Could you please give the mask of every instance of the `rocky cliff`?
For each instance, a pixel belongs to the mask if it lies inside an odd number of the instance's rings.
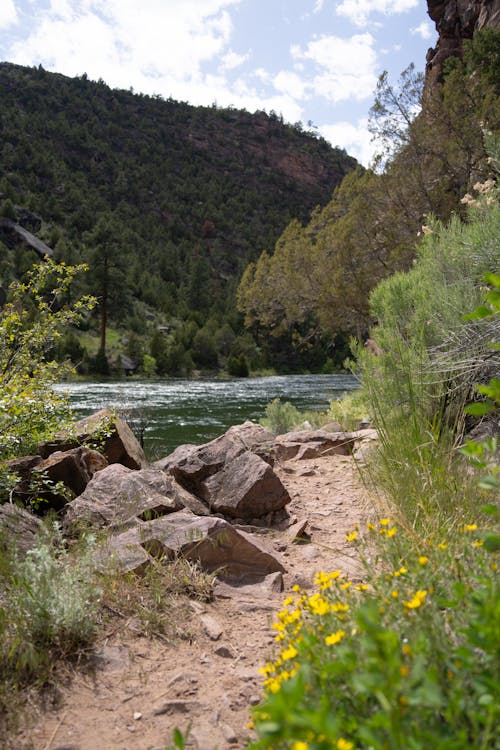
[[[500,0],[427,0],[429,17],[435,22],[439,37],[436,47],[430,48],[427,54],[426,75],[427,86],[431,86],[441,78],[442,74],[444,61],[451,56],[461,56],[464,40],[471,39],[476,30],[489,26],[500,26]]]

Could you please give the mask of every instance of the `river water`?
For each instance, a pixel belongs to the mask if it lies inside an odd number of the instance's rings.
[[[107,406],[117,407],[137,433],[144,428],[144,445],[147,454],[152,460],[167,455],[177,446],[186,443],[202,444],[223,433],[232,425],[241,423],[247,419],[257,421],[265,415],[265,406],[275,398],[291,403],[301,410],[325,411],[328,407],[329,401],[358,386],[358,382],[353,376],[341,375],[300,375],[239,379],[206,379],[131,380],[65,383],[55,387],[68,393],[76,418],[80,418]]]

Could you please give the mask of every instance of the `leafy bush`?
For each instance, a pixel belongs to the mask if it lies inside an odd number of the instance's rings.
[[[340,423],[343,429],[354,430],[362,419],[369,418],[370,412],[370,408],[364,390],[360,388],[354,391],[346,393],[340,398],[331,401],[327,414],[328,420]]]
[[[500,719],[500,681],[497,628],[500,609],[497,560],[482,545],[488,529],[470,521],[449,536],[422,540],[398,527],[388,517],[368,526],[367,539],[361,542],[366,570],[365,583],[355,583],[338,571],[316,575],[316,590],[312,594],[294,586],[295,594],[286,599],[274,625],[279,652],[275,660],[264,666],[265,701],[255,709],[254,718],[258,739],[249,747],[295,750],[352,750],[366,748],[377,750],[423,750],[431,747],[454,750],[499,748],[496,728]],[[360,532],[356,528],[346,539],[360,545]]]
[[[308,411],[302,412],[289,402],[283,402],[279,398],[275,399],[266,406],[266,416],[259,421],[267,429],[277,435],[286,433],[295,429],[309,427],[314,428],[326,423],[328,419],[324,413]]]
[[[50,388],[62,376],[65,366],[55,362],[50,353],[70,324],[78,322],[95,303],[91,297],[83,297],[70,306],[66,302],[66,295],[77,273],[83,270],[84,266],[71,267],[48,260],[35,266],[28,272],[25,282],[14,282],[9,289],[9,300],[0,311],[0,460],[29,453],[58,428],[60,422],[69,416],[68,400]]]

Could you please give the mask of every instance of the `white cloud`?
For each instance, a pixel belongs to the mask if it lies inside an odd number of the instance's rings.
[[[202,5],[196,0],[143,0],[140,4],[135,0],[51,0],[51,8],[41,10],[31,35],[11,47],[9,59],[20,64],[33,64],[33,60],[68,75],[77,75],[85,72],[92,78],[102,78],[111,85],[127,88],[132,84],[136,89],[149,93],[160,92],[165,95],[176,95],[186,99],[185,83],[194,82],[195,86],[202,80],[201,65],[225,53],[232,31],[231,19],[226,9],[242,0],[204,0]]]
[[[0,29],[5,28],[12,24],[16,23],[18,19],[16,9],[14,5],[13,0],[3,0],[0,4]]]
[[[300,98],[304,96],[306,87],[305,81],[295,73],[287,71],[280,71],[277,75],[273,77],[272,82],[275,89],[281,93],[289,96],[293,98]]]
[[[348,122],[340,122],[333,124],[327,124],[319,126],[319,131],[322,136],[334,146],[345,148],[348,153],[356,158],[363,166],[368,166],[373,158],[376,149],[374,144],[371,140],[372,136],[368,130],[368,122],[367,118],[362,118],[355,124]]]
[[[418,6],[418,0],[343,0],[336,6],[336,14],[345,17],[357,26],[363,27],[367,25],[371,14],[376,13],[387,15],[403,13]]]
[[[299,59],[308,59],[314,62],[319,70],[312,80],[310,85],[315,94],[319,95],[332,102],[337,102],[350,99],[361,100],[371,97],[376,85],[377,56],[374,48],[375,40],[371,34],[367,33],[345,39],[334,36],[324,36],[310,42],[304,51],[297,44],[291,48],[292,57]]]
[[[434,30],[430,23],[424,20],[421,24],[411,30],[412,35],[420,35],[422,39],[427,40],[431,39],[434,35]]]
[[[225,70],[233,70],[241,65],[249,59],[249,53],[245,54],[238,54],[232,51],[230,51],[222,57],[221,63],[221,67]]]

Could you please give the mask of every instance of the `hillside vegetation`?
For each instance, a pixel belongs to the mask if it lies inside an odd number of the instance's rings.
[[[119,326],[140,336],[140,343],[133,336],[127,354],[141,364],[144,353],[155,358],[157,372],[174,374],[194,368],[218,369],[232,356],[243,366],[264,366],[269,358],[249,336],[234,342],[243,329],[234,304],[234,290],[244,267],[265,249],[270,249],[291,219],[306,221],[312,209],[329,201],[334,188],[356,165],[355,159],[298,125],[288,126],[278,114],[203,107],[112,89],[102,82],[90,82],[85,75],[72,79],[37,68],[26,68],[2,62],[0,69],[1,112],[0,207],[3,215],[16,220],[16,206],[32,211],[43,219],[37,235],[55,250],[55,259],[71,263],[89,262],[86,290],[100,298],[99,315],[103,328]],[[15,277],[21,276],[36,258],[34,251],[21,248],[5,231],[0,236],[0,283],[6,286]],[[76,361],[82,353],[73,341],[66,341],[66,351]],[[162,335],[151,341],[158,326],[163,326]],[[282,349],[292,352],[289,342],[281,342]],[[101,348],[110,343],[102,337]]]

